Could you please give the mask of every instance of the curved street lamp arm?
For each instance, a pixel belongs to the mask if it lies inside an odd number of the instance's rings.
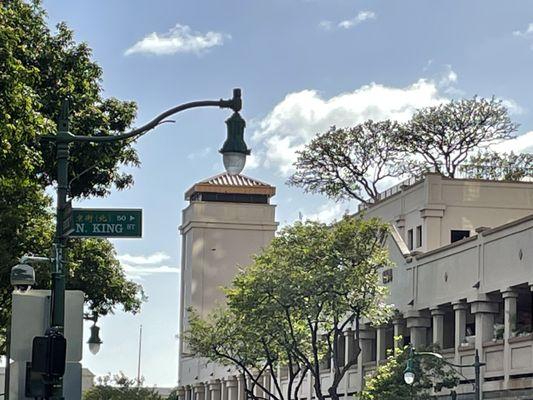
[[[463,365],[461,364],[457,364],[447,361],[441,354],[432,352],[414,352],[413,355],[416,356],[429,356],[434,357],[439,359],[445,364],[455,368],[476,367],[476,363],[472,364]],[[467,378],[461,371],[460,369],[454,371],[457,373],[468,382],[472,381],[472,379]],[[485,363],[479,363],[479,367],[485,365]]]
[[[457,364],[450,362],[443,358],[442,354],[431,352],[416,352],[413,354],[423,356],[432,356],[440,359],[446,364],[457,368],[474,367],[476,366],[476,363],[470,364]],[[480,367],[481,366],[485,365],[485,363],[479,363]]]
[[[68,143],[73,142],[89,142],[96,143],[120,141],[141,136],[164,122],[167,117],[188,109],[203,107],[212,107],[229,108],[236,112],[241,111],[242,105],[241,90],[237,88],[233,90],[233,98],[226,100],[222,99],[218,100],[214,100],[196,101],[183,104],[174,107],[162,113],[146,124],[127,133],[109,136],[89,136],[73,135],[68,132],[68,107],[64,104],[60,124],[60,130],[58,135],[51,135],[43,136],[42,139],[52,140],[58,142]]]

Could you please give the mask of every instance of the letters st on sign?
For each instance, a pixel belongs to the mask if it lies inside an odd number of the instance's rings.
[[[142,237],[142,209],[72,209],[72,232],[69,237],[100,237],[123,238],[138,238]]]

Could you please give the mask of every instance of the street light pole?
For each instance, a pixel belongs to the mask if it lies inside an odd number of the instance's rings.
[[[447,365],[457,368],[474,367],[475,371],[475,382],[474,386],[475,394],[475,400],[481,400],[481,394],[480,373],[481,367],[486,365],[486,363],[480,362],[479,351],[476,348],[474,362],[473,364],[458,364],[452,363],[444,359],[442,355],[438,353],[430,352],[416,352],[411,346],[409,356],[404,374],[404,378],[405,382],[409,385],[413,385],[415,377],[413,363],[415,356],[427,356],[437,358]]]
[[[189,102],[172,108],[164,112],[148,123],[127,133],[109,136],[82,136],[74,135],[69,132],[69,109],[67,100],[63,102],[60,117],[57,135],[46,136],[42,139],[54,142],[56,146],[57,174],[57,201],[56,230],[54,240],[54,260],[52,271],[50,318],[50,328],[46,333],[47,337],[64,338],[65,288],[66,284],[65,271],[67,260],[64,253],[68,238],[68,233],[65,233],[64,225],[67,213],[69,147],[70,143],[79,142],[89,142],[93,143],[116,142],[138,137],[164,123],[166,118],[179,112],[189,109],[203,107],[215,107],[232,109],[234,113],[226,122],[228,126],[228,136],[221,151],[224,157],[226,168],[230,174],[239,174],[244,166],[244,159],[250,152],[243,140],[243,135],[245,123],[239,113],[242,108],[241,89],[233,89],[233,98],[226,100],[213,100]],[[48,398],[54,400],[63,400],[63,374],[58,375],[50,375],[45,377],[48,388]]]

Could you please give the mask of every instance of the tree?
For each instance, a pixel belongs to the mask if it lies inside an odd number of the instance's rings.
[[[318,135],[299,152],[295,166],[296,170],[289,180],[289,184],[301,187],[310,192],[323,194],[336,200],[354,199],[364,203],[379,201],[381,186],[395,179],[407,177],[419,177],[424,171],[433,171],[453,179],[467,159],[480,149],[503,140],[513,138],[517,127],[509,118],[507,110],[500,100],[475,97],[471,99],[454,100],[438,106],[424,108],[417,111],[408,122],[401,124],[391,121],[367,121],[349,128],[332,128],[328,131]],[[531,157],[522,156],[514,161],[517,176],[532,174],[527,170]]]
[[[495,180],[520,181],[526,178],[533,179],[533,154],[529,153],[523,153],[515,154],[514,152],[506,153],[499,153],[487,151],[485,152],[479,152],[475,155],[471,156],[467,164],[461,166],[461,171],[471,178]]]
[[[296,399],[300,381],[308,370],[311,374],[316,398],[325,399],[324,391],[334,400],[338,399],[338,386],[347,370],[355,364],[359,349],[350,360],[345,360],[339,344],[344,338],[344,331],[350,327],[354,329],[356,348],[359,337],[359,323],[363,317],[376,322],[384,320],[390,310],[384,303],[385,290],[379,283],[379,270],[391,263],[383,246],[388,227],[375,219],[365,220],[358,217],[345,216],[341,221],[331,225],[315,222],[299,222],[282,230],[265,250],[254,258],[254,262],[236,276],[227,292],[227,310],[205,320],[193,318],[185,341],[197,355],[207,357],[213,361],[232,363],[250,377],[267,370],[275,383],[269,394],[274,399],[283,400],[287,398],[281,389],[275,366],[282,365],[295,375],[288,399]],[[332,359],[333,380],[329,387],[323,389],[320,377],[321,371],[327,370]],[[234,353],[246,359],[236,359]],[[244,352],[234,350],[246,347]]]
[[[193,310],[189,310],[190,327],[185,339],[192,352],[222,365],[235,366],[244,380],[246,393],[248,398],[258,399],[255,389],[260,389],[273,399],[285,399],[285,395],[281,388],[283,377],[278,374],[278,367],[283,367],[286,374],[286,386],[291,398],[297,399],[299,390],[306,375],[307,370],[291,350],[293,341],[288,332],[284,318],[275,310],[269,310],[269,316],[263,315],[263,321],[258,321],[251,315],[239,314],[240,310],[231,308],[214,310],[207,319],[203,319]],[[268,377],[273,384],[273,388],[264,384],[263,377]]]
[[[390,355],[385,363],[380,365],[372,376],[366,380],[365,387],[360,396],[360,400],[413,400],[411,399],[428,400],[434,397],[430,394],[432,390],[439,391],[443,388],[447,388],[451,389],[455,387],[459,384],[459,379],[456,372],[439,359],[434,357],[414,357],[413,367],[416,378],[413,385],[407,385],[404,381],[404,372],[409,354],[409,347],[407,346],[396,350],[394,355]]]
[[[472,154],[479,149],[504,140],[513,138],[518,126],[511,121],[506,108],[501,100],[497,100],[493,97],[489,100],[475,97],[471,99],[453,100],[447,103],[422,109],[416,112],[408,123],[404,125],[399,139],[406,150],[421,157],[424,162],[417,162],[422,171],[428,168],[453,179],[459,167]]]
[[[288,179],[291,185],[302,187],[308,192],[321,193],[329,197],[337,199],[353,198],[366,203],[369,198],[377,201],[380,191],[379,185],[390,178],[395,178],[403,174],[406,156],[402,154],[397,144],[400,127],[398,123],[389,120],[376,122],[369,120],[350,128],[339,128],[333,127],[327,132],[317,135],[302,151],[298,152],[298,158],[295,164],[296,172]]]
[[[83,395],[83,400],[162,400],[163,398],[153,389],[140,386],[138,382],[127,377],[121,372],[118,374],[113,376],[109,375],[99,378],[98,384],[92,388],[86,391]]]
[[[55,133],[60,104],[65,97],[70,99],[72,113],[71,132],[78,135],[99,134],[108,135],[125,130],[132,124],[136,111],[136,103],[103,98],[101,83],[102,70],[91,58],[91,50],[87,45],[74,43],[73,32],[60,23],[55,34],[47,28],[45,12],[38,1],[12,0],[0,3],[0,353],[3,353],[5,331],[10,314],[11,288],[9,281],[10,269],[24,253],[50,255],[54,227],[51,198],[45,190],[54,186],[56,165],[53,145],[40,140],[41,136]],[[89,307],[94,311],[105,314],[121,303],[126,311],[138,311],[143,296],[139,286],[127,280],[121,272],[110,242],[100,241],[76,241],[69,244],[74,262],[71,266],[68,288],[86,290]],[[100,146],[88,144],[73,144],[69,179],[71,183],[70,196],[74,198],[106,195],[113,185],[121,190],[133,184],[132,176],[119,171],[122,165],[138,165],[139,161],[131,143]],[[37,271],[40,289],[49,287],[45,267]],[[90,257],[89,249],[96,251],[99,257]],[[92,278],[88,268],[99,276]]]

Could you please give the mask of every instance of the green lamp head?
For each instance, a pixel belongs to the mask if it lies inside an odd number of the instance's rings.
[[[99,336],[99,333],[100,329],[95,323],[91,326],[90,331],[91,329],[91,335],[87,343],[92,354],[97,354],[100,349],[101,344],[103,343]]]
[[[227,172],[231,175],[237,175],[242,171],[245,165],[246,157],[252,152],[248,149],[244,139],[244,130],[246,125],[245,121],[238,112],[234,112],[232,116],[225,121],[227,126],[227,138],[219,152],[223,155],[223,162]]]
[[[414,383],[415,377],[414,369],[413,364],[414,353],[412,348],[411,347],[409,354],[409,358],[407,359],[407,363],[406,367],[404,371],[404,380],[406,384],[411,385]]]

